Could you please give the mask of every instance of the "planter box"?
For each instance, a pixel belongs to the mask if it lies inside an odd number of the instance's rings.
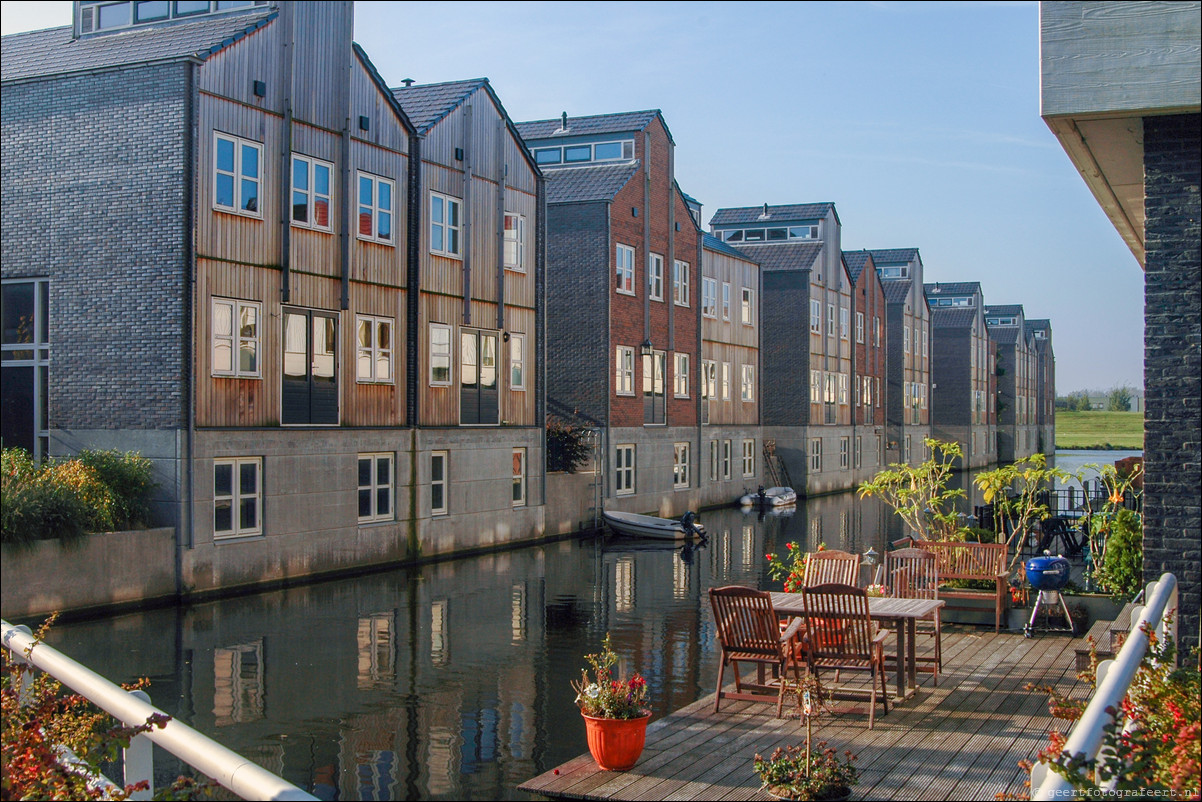
[[[996,596],[983,590],[978,598],[964,598],[948,599],[947,604],[956,606],[952,609],[944,608],[940,613],[940,619],[942,623],[950,623],[986,626],[993,628],[995,624]]]

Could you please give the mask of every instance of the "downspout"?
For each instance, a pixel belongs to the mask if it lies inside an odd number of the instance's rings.
[[[674,156],[674,147],[670,140],[667,144],[668,151],[667,182],[668,201],[667,206],[667,221],[668,243],[665,270],[670,275],[675,276],[675,240]],[[673,289],[673,296],[671,300],[665,300],[668,311],[668,337],[667,350],[675,352],[675,320],[676,316],[675,289]],[[669,397],[669,391],[665,386],[665,396]]]
[[[343,66],[345,71],[342,80],[337,84],[344,116],[343,128],[341,134],[341,161],[343,201],[340,205],[341,286],[340,310],[349,310],[349,285],[351,269],[351,253],[352,241],[350,236],[351,216],[351,206],[357,198],[351,168],[351,107],[350,86],[354,61],[353,50],[348,48]],[[348,34],[346,41],[350,42],[351,38]]]
[[[198,64],[192,61],[187,68],[187,91],[188,99],[185,110],[188,135],[185,141],[184,166],[184,264],[185,270],[183,300],[187,307],[182,314],[184,358],[183,362],[184,400],[187,425],[183,464],[183,491],[185,508],[183,517],[177,530],[174,560],[175,594],[178,599],[184,594],[183,551],[194,548],[195,509],[195,441],[196,420],[195,399],[195,361],[196,347],[194,318],[196,307],[196,235],[195,214],[200,205],[196,196],[199,183],[196,179],[199,134],[197,114],[198,100],[197,78]]]
[[[505,232],[504,228],[505,218],[505,198],[507,183],[508,165],[505,160],[505,138],[507,131],[503,118],[497,120],[497,143],[496,164],[499,171],[497,183],[496,213],[497,227],[497,264],[496,269],[497,291],[497,306],[496,327],[498,331],[505,331]]]
[[[606,395],[606,401],[604,423],[602,434],[602,447],[601,458],[598,470],[602,471],[602,503],[610,494],[610,476],[608,466],[610,432],[612,425],[612,401],[615,390],[614,383],[614,371],[608,369],[610,355],[614,355],[612,308],[613,292],[610,288],[609,276],[613,274],[613,263],[609,261],[616,258],[615,243],[613,239],[612,224],[613,205],[611,200],[605,202],[606,214],[605,218],[606,276],[602,283],[604,289],[606,302],[606,348],[605,361],[607,378],[606,383],[609,390]],[[599,511],[594,512],[599,515]]]
[[[284,89],[283,104],[283,137],[281,137],[280,168],[280,236],[281,302],[287,304],[290,300],[291,162],[293,128],[293,59],[295,47],[295,18],[290,4],[283,2],[280,6],[280,21],[283,28],[284,41],[283,45],[282,84]]]
[[[651,180],[650,145],[650,134],[644,130],[643,145],[643,165],[644,179],[642,212],[643,218],[643,237],[644,287],[644,341],[650,341],[651,335],[650,310],[650,212]],[[666,297],[668,293],[668,265],[664,265],[661,280],[661,294]]]
[[[702,364],[703,334],[703,322],[701,301],[699,294],[697,298],[695,317],[696,325],[696,365],[690,365],[690,377],[700,375],[700,369]],[[700,466],[702,462],[704,444],[701,411],[701,388],[698,384],[692,391],[695,398],[697,443],[695,465]],[[696,233],[696,263],[699,280],[697,288],[700,293],[703,280],[703,247],[704,235],[699,229]],[[701,488],[701,470],[693,470],[696,481],[696,487]]]
[[[472,162],[473,154],[472,143],[473,107],[471,103],[466,103],[464,109],[464,127],[463,138],[464,164],[464,176],[461,219],[463,233],[461,242],[463,266],[463,325],[472,325],[471,302],[472,298],[471,271],[471,192],[473,180],[473,169]]]
[[[540,430],[540,439],[543,456],[543,468],[540,481],[542,502],[546,504],[547,477],[546,472],[547,439],[546,428],[546,400],[547,394],[546,371],[547,358],[546,321],[547,288],[546,271],[546,248],[547,212],[545,180],[541,173],[536,173],[536,219],[535,223],[536,273],[535,281],[536,301],[536,333],[537,341],[535,374],[537,385],[535,417]]]
[[[420,419],[419,375],[420,309],[420,246],[422,234],[421,220],[422,198],[421,181],[422,175],[421,138],[414,133],[409,135],[406,225],[408,234],[406,244],[406,328],[407,332],[406,353],[406,382],[407,422],[411,428],[416,428]]]

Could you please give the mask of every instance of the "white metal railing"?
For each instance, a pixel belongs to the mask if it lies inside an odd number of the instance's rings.
[[[130,797],[149,799],[153,792],[152,741],[245,800],[316,800],[313,796],[172,717],[163,728],[156,727],[134,738],[125,753],[125,784],[148,780],[152,790]],[[1,621],[3,646],[10,650],[14,659],[30,664],[52,676],[128,726],[141,726],[152,716],[166,714],[149,703],[149,697],[142,691],[127,691],[44,643],[36,643],[28,628]]]
[[[1153,626],[1162,643],[1166,636],[1176,641],[1178,596],[1177,579],[1173,574],[1165,573],[1155,582],[1149,584],[1145,590],[1146,605],[1133,608],[1132,617],[1134,621],[1122,649],[1114,659],[1104,661],[1098,665],[1095,692],[1082,715],[1073,727],[1063,748],[1063,754],[1082,755],[1088,760],[1096,758],[1100,749],[1105,727],[1114,721],[1114,715],[1107,710],[1119,708],[1148,649],[1149,643],[1144,625]],[[1053,771],[1044,763],[1036,763],[1031,770],[1031,799],[1036,800],[1061,800],[1074,798],[1074,786],[1066,777]],[[1174,612],[1171,622],[1166,622],[1165,615],[1170,611]]]

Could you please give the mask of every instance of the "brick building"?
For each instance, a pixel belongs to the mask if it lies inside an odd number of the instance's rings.
[[[1027,330],[1023,305],[987,305],[984,309],[986,327],[990,337],[996,343],[997,409],[997,456],[1001,462],[1011,462],[1037,453],[1039,445],[1036,396],[1037,363],[1034,339]]]
[[[862,251],[843,251],[843,257],[853,284],[853,328],[854,332],[853,377],[854,395],[853,424],[855,428],[853,451],[854,484],[870,479],[885,466],[885,404],[887,343],[885,337],[886,311],[884,289],[870,253]]]
[[[1025,327],[1029,340],[1034,345],[1035,359],[1035,424],[1037,430],[1038,444],[1035,450],[1049,455],[1055,453],[1055,359],[1052,340],[1051,322],[1047,319],[1026,320]],[[1133,399],[1132,411],[1138,411]]]

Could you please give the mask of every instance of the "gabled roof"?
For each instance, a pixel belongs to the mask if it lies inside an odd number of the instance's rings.
[[[670,141],[674,141],[659,109],[575,117],[569,115],[567,130],[562,129],[562,117],[546,120],[538,120],[515,123],[522,138],[528,141],[555,138],[614,133],[626,133],[644,130],[658,116]]]
[[[862,251],[843,251],[842,255],[853,283],[854,284],[858,283],[861,274],[872,258],[870,252],[861,250]]]
[[[1020,331],[1018,327],[1014,326],[987,326],[988,335],[999,344],[1010,345],[1017,344],[1020,336]]]
[[[834,204],[829,202],[819,203],[788,205],[768,205],[768,216],[764,218],[764,205],[752,207],[722,208],[716,211],[710,222],[711,226],[742,224],[757,224],[762,225],[775,224],[782,225],[791,222],[824,218],[829,212],[834,210]],[[834,216],[838,222],[837,211]]]
[[[639,164],[636,162],[611,165],[565,168],[545,171],[544,176],[548,203],[563,203],[601,201],[611,201],[639,169]]]
[[[1018,316],[1024,314],[1023,305],[986,305],[984,308],[984,314],[991,316]]]
[[[973,281],[974,282],[940,282],[924,284],[924,290],[928,296],[934,295],[939,296],[959,296],[976,294],[981,295],[981,283]]]
[[[931,310],[931,323],[933,328],[972,328],[977,316],[976,308],[936,307]]]
[[[912,284],[911,279],[890,279],[882,281],[883,290],[886,303],[901,303],[908,300]]]
[[[370,78],[407,132],[412,133],[416,132],[414,124],[391,93],[382,77],[363,49],[356,43],[352,42],[353,51]]]
[[[486,78],[475,79],[391,88],[390,91],[411,119],[419,134],[424,134],[453,111],[478,89],[488,83]]]
[[[899,249],[870,249],[870,252],[878,266],[884,263],[890,263],[913,262],[918,256],[918,248],[901,248]]]
[[[799,270],[811,270],[824,245],[820,242],[797,242],[795,243],[777,243],[757,245],[745,250],[736,247],[747,259],[758,262],[763,270],[774,271]]]
[[[703,235],[703,247],[708,250],[728,255],[746,261],[759,264],[758,262],[746,253],[735,248],[727,244],[718,238],[708,233]]]
[[[1051,328],[1050,319],[1027,319],[1025,322],[1026,327],[1033,330],[1040,329],[1050,330]]]
[[[0,62],[0,80],[6,82],[137,64],[195,59],[202,61],[274,20],[279,13],[273,11],[205,17],[170,25],[141,27],[114,33],[73,38],[73,26],[66,26],[4,36],[2,42],[3,58]]]

